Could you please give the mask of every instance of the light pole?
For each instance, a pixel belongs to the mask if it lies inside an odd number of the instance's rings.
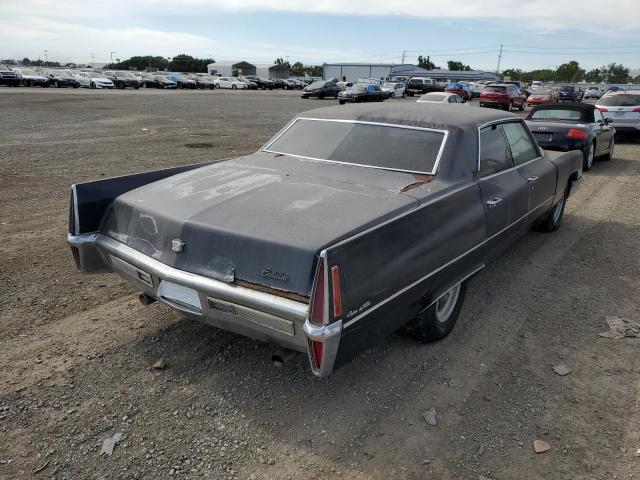
[[[113,54],[118,52],[112,51],[110,53],[111,62],[109,63],[113,64]]]
[[[48,50],[46,49],[44,49],[45,61],[45,65],[48,65]]]

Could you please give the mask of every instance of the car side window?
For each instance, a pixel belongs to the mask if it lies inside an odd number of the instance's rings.
[[[604,122],[604,118],[601,112],[597,109],[593,109],[593,114],[595,123],[602,122]]]
[[[503,128],[509,145],[510,147],[514,165],[520,165],[536,158],[539,156],[538,152],[530,136],[523,125],[519,122],[512,122],[503,124]]]
[[[510,149],[501,125],[494,125],[481,129],[480,134],[480,176],[486,176],[491,175],[507,169],[513,166]]]

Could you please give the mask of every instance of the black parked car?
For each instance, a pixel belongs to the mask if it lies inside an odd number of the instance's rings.
[[[530,112],[526,119],[527,123],[537,142],[544,149],[560,151],[579,150],[583,153],[583,170],[587,171],[592,167],[594,158],[599,157],[605,160],[609,160],[613,157],[615,129],[609,125],[609,121],[594,105],[582,103],[563,103],[565,102],[535,106]]]
[[[255,75],[248,75],[243,77],[239,77],[241,80],[245,78],[255,83],[259,89],[271,89],[275,88],[274,82],[266,78]]]
[[[15,86],[20,86],[21,81],[20,75],[3,64],[0,64],[0,85]]]
[[[578,90],[573,86],[561,86],[558,90],[558,100],[562,102],[563,101],[577,102],[580,101]]]
[[[138,78],[131,74],[127,72],[113,71],[103,71],[104,76],[112,81],[115,87],[121,89],[130,88],[139,89],[142,83]]]
[[[335,82],[331,81],[323,81],[317,81],[304,88],[302,91],[301,97],[304,98],[316,97],[322,99],[329,97],[337,98],[340,91],[340,89]]]
[[[351,88],[341,91],[338,95],[339,103],[344,104],[347,102],[353,102],[357,103],[371,101],[375,101],[380,102],[391,97],[392,92],[388,92],[382,91],[380,87],[376,85],[366,84],[354,84]]]
[[[170,80],[167,76],[153,73],[147,73],[142,75],[142,86],[148,88],[171,89],[177,88],[176,82]]]
[[[45,74],[49,81],[49,85],[54,86],[58,88],[67,87],[77,88],[80,86],[80,82],[74,77],[70,73],[60,70],[49,70],[45,72]]]
[[[188,77],[196,82],[197,88],[202,89],[215,89],[214,77],[209,75],[193,75]]]
[[[238,76],[237,79],[247,84],[247,89],[255,90],[258,89],[258,84],[244,76]]]
[[[550,233],[561,226],[565,204],[581,175],[581,153],[541,151],[523,120],[512,114],[486,109],[405,103],[322,108],[300,114],[259,151],[238,159],[176,167],[72,185],[68,240],[77,266],[83,272],[115,272],[139,291],[144,305],[158,300],[192,319],[306,354],[313,374],[323,377],[404,326],[420,342],[437,341],[450,333],[461,313],[468,279],[479,273],[490,261],[533,226]],[[274,362],[294,353],[276,349],[272,358]],[[566,291],[566,285],[552,284],[545,288]]]
[[[176,82],[178,88],[183,89],[197,89],[197,83],[193,80],[183,75],[174,73],[174,74],[169,75],[169,79]]]

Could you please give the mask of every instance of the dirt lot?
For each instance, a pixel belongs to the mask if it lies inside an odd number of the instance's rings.
[[[74,182],[246,153],[255,150],[296,112],[335,101],[302,100],[293,92],[208,92],[27,90],[0,89],[0,330],[0,478],[111,479],[201,478],[224,479],[591,479],[640,478],[640,339],[614,340],[597,336],[607,329],[607,314],[640,321],[640,143],[633,139],[619,139],[613,162],[598,162],[569,201],[562,230],[551,235],[532,232],[471,281],[460,322],[452,334],[437,344],[421,345],[397,334],[326,379],[312,378],[304,357],[282,371],[270,366],[271,347],[186,320],[163,304],[141,307],[134,292],[115,275],[85,276],[76,272],[66,242],[69,185]],[[121,431],[122,439],[111,457],[99,455],[104,440]],[[421,415],[432,406],[437,409],[438,425],[427,426]],[[535,454],[531,443],[537,438],[551,444],[549,452]],[[573,370],[568,376],[558,376],[551,367],[563,363]],[[165,371],[150,368],[161,357],[168,363]]]

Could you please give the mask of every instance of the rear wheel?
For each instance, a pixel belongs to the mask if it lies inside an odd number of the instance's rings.
[[[509,103],[506,108],[507,111],[512,112],[513,108],[513,102],[509,102]]]
[[[325,98],[325,94],[324,93],[320,93],[318,96],[318,99],[323,100]]]
[[[61,84],[56,80],[54,84],[56,88],[61,88]]]
[[[592,142],[589,146],[586,151],[583,152],[583,171],[587,171],[591,169],[593,165],[593,163],[595,152],[595,142]]]
[[[234,84],[232,84],[232,90],[236,90],[237,88],[238,87]]]
[[[343,100],[339,100],[339,104],[342,105],[346,104],[345,103],[345,101]]]
[[[566,188],[562,198],[551,210],[541,223],[537,227],[538,230],[545,232],[552,232],[558,230],[561,224],[566,203],[568,188]]]
[[[449,334],[454,327],[456,323],[463,305],[466,288],[466,282],[461,282],[447,291],[435,302],[410,321],[404,329],[417,340],[421,342],[431,342],[439,340]]]
[[[609,146],[608,152],[602,158],[602,160],[609,161],[613,159],[615,139],[612,136]]]

